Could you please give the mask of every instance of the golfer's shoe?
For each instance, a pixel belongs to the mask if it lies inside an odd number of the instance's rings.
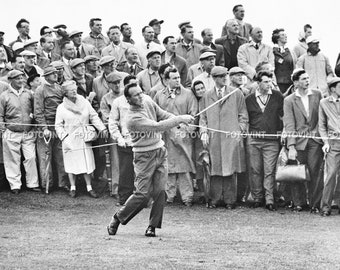
[[[88,191],[89,196],[93,198],[98,198],[98,197],[97,193],[93,190],[89,190],[91,191]]]
[[[145,233],[145,236],[150,237],[156,237],[155,231],[155,227],[151,226],[148,226],[148,227]]]
[[[107,227],[108,233],[110,235],[116,235],[118,228],[120,224],[120,222],[116,215],[116,213],[112,218],[111,222],[110,223]]]

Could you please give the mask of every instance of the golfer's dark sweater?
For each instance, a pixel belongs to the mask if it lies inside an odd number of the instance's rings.
[[[250,94],[246,98],[246,104],[249,117],[249,132],[255,134],[276,134],[282,132],[282,121],[281,119],[283,115],[283,98],[282,94],[278,91],[272,89],[272,94],[264,111],[262,111],[256,99],[255,93]],[[260,135],[256,138],[271,139],[269,140],[278,139],[278,137],[265,137]]]

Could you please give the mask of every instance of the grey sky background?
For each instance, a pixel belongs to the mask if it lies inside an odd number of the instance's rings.
[[[127,21],[131,26],[133,33],[133,39],[139,42],[142,38],[141,30],[150,20],[155,18],[164,20],[162,27],[161,41],[167,35],[179,36],[178,24],[183,21],[190,20],[194,28],[196,38],[200,38],[200,31],[205,28],[212,28],[215,38],[220,37],[222,27],[226,20],[233,17],[232,7],[237,4],[243,4],[246,10],[245,21],[250,23],[254,26],[260,26],[264,33],[264,42],[271,45],[271,33],[276,28],[284,28],[288,36],[288,47],[292,48],[297,42],[297,37],[304,24],[309,23],[313,28],[313,35],[320,38],[320,47],[323,53],[330,58],[331,65],[334,67],[337,55],[340,51],[340,47],[337,42],[340,38],[339,36],[340,18],[339,14],[340,8],[340,1],[334,0],[317,1],[313,0],[290,0],[280,1],[274,0],[242,1],[219,0],[211,1],[173,0],[169,1],[157,0],[82,0],[6,0],[2,0],[1,6],[0,27],[5,33],[5,44],[9,43],[17,37],[15,25],[20,18],[27,18],[31,24],[31,35],[32,39],[38,39],[40,28],[44,25],[53,26],[60,23],[66,24],[69,31],[76,30],[84,31],[83,37],[89,34],[88,20],[93,17],[102,18],[103,32],[106,36],[106,30],[112,25],[119,25]]]

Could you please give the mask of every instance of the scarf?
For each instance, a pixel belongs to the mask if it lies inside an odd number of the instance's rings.
[[[69,98],[65,97],[63,99],[63,103],[65,108],[70,111],[76,114],[81,115],[84,110],[86,105],[86,101],[85,98],[78,94],[75,102],[72,102]]]

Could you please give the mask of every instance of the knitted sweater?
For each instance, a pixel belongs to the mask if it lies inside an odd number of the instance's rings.
[[[142,152],[155,150],[164,146],[164,142],[161,137],[161,132],[168,130],[180,124],[181,120],[181,116],[176,116],[163,110],[148,96],[144,94],[143,106],[139,107],[131,105],[127,117],[127,127],[131,135],[132,141],[133,152]]]

